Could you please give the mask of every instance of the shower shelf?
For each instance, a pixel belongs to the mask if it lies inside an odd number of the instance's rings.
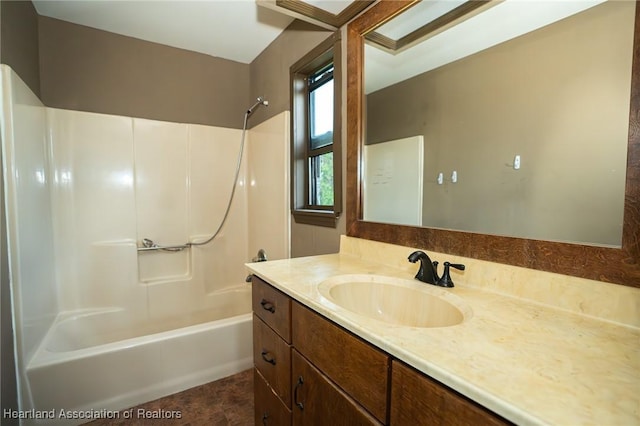
[[[137,251],[160,251],[179,252],[185,249],[190,247],[191,245],[190,243],[186,244],[169,246],[162,246],[156,243],[152,240],[148,238],[142,238],[142,246],[137,246]]]

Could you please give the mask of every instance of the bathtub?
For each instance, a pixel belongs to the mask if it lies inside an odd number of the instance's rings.
[[[87,416],[105,417],[126,408],[218,379],[252,367],[252,336],[251,287],[243,285],[215,296],[223,301],[224,309],[214,309],[160,321],[146,322],[137,320],[135,327],[131,325],[133,320],[123,309],[106,309],[69,313],[57,319],[26,369],[32,406],[28,408],[41,413],[56,412],[55,419],[31,420],[31,424],[78,424],[88,421]],[[60,410],[83,419],[70,419],[70,415],[59,416]]]

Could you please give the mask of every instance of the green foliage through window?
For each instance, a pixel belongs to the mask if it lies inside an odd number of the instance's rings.
[[[332,206],[334,202],[333,175],[333,152],[329,152],[315,157],[310,157],[310,175],[312,183],[312,191],[309,192],[313,198],[311,204],[322,206]]]

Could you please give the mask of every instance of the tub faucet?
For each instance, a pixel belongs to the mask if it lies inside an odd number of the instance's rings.
[[[266,253],[264,249],[259,249],[256,256],[252,260],[252,262],[263,262],[268,260],[267,257]]]
[[[416,263],[419,259],[420,263],[420,267],[415,277],[417,279],[423,282],[435,285],[437,285],[439,278],[437,273],[437,269],[438,261],[432,261],[426,253],[422,251],[415,251],[409,255],[408,260],[412,263]]]
[[[264,249],[259,249],[257,253],[256,257],[252,258],[252,263],[259,262],[264,262],[268,260],[267,257],[266,253]],[[246,277],[245,281],[247,282],[251,282],[252,280],[252,274],[250,274]]]

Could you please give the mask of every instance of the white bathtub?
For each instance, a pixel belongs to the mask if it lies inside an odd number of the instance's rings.
[[[201,312],[161,322],[139,322],[134,328],[125,311],[115,309],[69,314],[58,320],[49,331],[41,346],[26,368],[33,409],[39,412],[56,412],[56,420],[32,421],[26,423],[67,424],[84,423],[87,419],[72,420],[58,418],[60,410],[80,414],[101,415],[98,411],[123,409],[242,371],[252,366],[251,287],[244,285],[234,290],[221,293],[217,298],[225,298],[224,308]]]

